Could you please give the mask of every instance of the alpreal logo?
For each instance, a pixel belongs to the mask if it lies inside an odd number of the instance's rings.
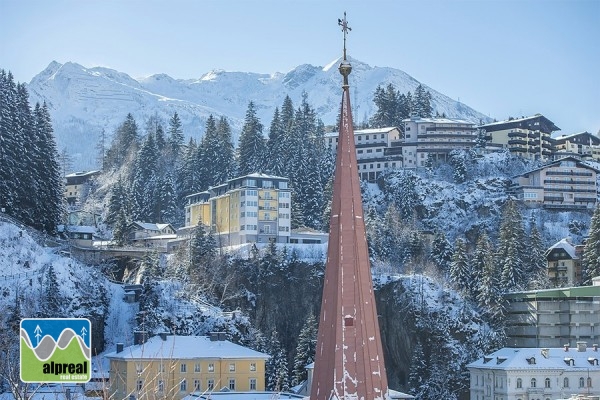
[[[23,382],[40,383],[84,383],[89,381],[91,377],[91,347],[90,343],[91,331],[91,322],[87,319],[69,318],[43,318],[41,319],[22,319],[20,326],[20,377]]]

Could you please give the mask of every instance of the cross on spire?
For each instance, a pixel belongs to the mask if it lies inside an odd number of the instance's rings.
[[[338,19],[338,25],[341,26],[343,33],[343,44],[344,42],[343,49],[343,60],[346,60],[346,37],[348,32],[352,30],[348,25],[348,23],[346,17],[346,12],[344,12],[344,16],[343,19]]]

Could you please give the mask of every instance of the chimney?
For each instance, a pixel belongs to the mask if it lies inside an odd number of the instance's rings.
[[[148,337],[148,333],[145,331],[134,331],[134,345],[139,345],[143,344],[147,341]]]
[[[124,348],[124,344],[122,343],[117,343],[116,346],[116,353],[118,353],[122,352]]]
[[[569,351],[569,343],[565,344],[564,345],[564,351],[567,352]]]
[[[583,341],[578,341],[577,344],[577,351],[580,352],[586,352],[587,348],[587,342]]]
[[[216,332],[210,332],[210,339],[211,343],[213,341],[218,341],[218,333]]]
[[[159,334],[161,339],[163,340],[161,341],[166,341],[167,339],[167,332],[161,332]]]
[[[598,344],[593,344],[592,347],[593,347],[593,351],[597,352],[598,350]]]

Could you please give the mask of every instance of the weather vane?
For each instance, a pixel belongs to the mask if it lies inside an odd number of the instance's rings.
[[[343,33],[344,42],[343,53],[343,59],[346,60],[346,39],[347,33],[352,30],[351,29],[348,25],[348,23],[346,17],[346,12],[344,12],[344,16],[343,19],[338,19],[338,25],[341,26]]]

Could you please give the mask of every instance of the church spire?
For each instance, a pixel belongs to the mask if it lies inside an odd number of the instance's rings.
[[[346,36],[350,29],[344,12],[344,20],[338,20],[344,34],[344,57],[338,69],[344,78],[336,164],[331,211],[329,240],[314,370],[310,400],[337,400],[348,399],[365,400],[388,399],[388,388],[371,275],[355,148],[348,79],[352,67],[346,57]]]

